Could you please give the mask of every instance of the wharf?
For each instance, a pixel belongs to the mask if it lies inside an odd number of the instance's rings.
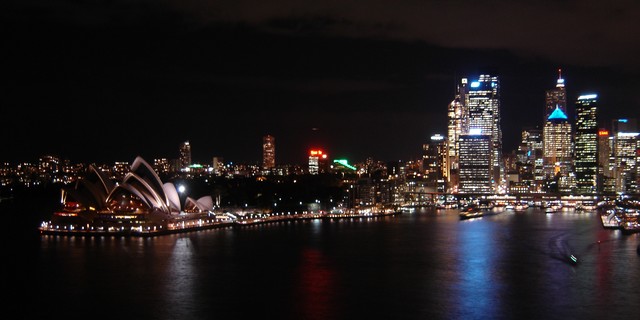
[[[124,236],[147,237],[204,230],[240,226],[244,226],[277,222],[303,220],[323,219],[330,220],[337,219],[360,218],[366,218],[395,215],[402,212],[397,210],[391,211],[387,210],[376,212],[353,212],[331,213],[320,212],[318,213],[308,213],[285,215],[266,215],[262,217],[244,217],[232,220],[211,222],[200,219],[185,219],[164,225],[158,225],[151,227],[145,227],[115,228],[111,227],[107,228],[87,226],[80,227],[68,225],[59,226],[44,222],[38,229],[42,235],[90,236]]]

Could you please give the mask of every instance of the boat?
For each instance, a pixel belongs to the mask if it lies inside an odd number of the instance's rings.
[[[576,256],[572,254],[571,254],[569,258],[570,263],[571,263],[575,265],[579,264],[578,263],[578,260]]]
[[[527,204],[519,203],[518,203],[514,206],[513,210],[517,212],[522,212],[527,210],[528,206]]]
[[[637,216],[635,217],[624,217],[622,221],[620,223],[620,229],[621,229],[623,233],[627,234],[636,233],[640,233],[640,222]]]
[[[488,209],[484,207],[475,205],[469,205],[464,208],[464,209],[460,211],[459,215],[461,220],[483,217],[483,216],[495,214],[496,213],[490,210],[492,209]]]
[[[545,211],[545,213],[550,214],[556,213],[561,211],[563,210],[563,206],[561,204],[557,203],[547,203],[547,204],[543,206]]]
[[[600,214],[600,219],[601,217],[602,224],[605,229],[620,229],[620,220],[618,216],[616,215],[614,210],[608,210],[603,213]]]
[[[575,211],[580,212],[588,212],[597,210],[597,206],[593,204],[589,204],[581,203],[575,205]]]
[[[459,215],[461,220],[475,218],[481,217],[485,215],[485,211],[481,209],[475,208],[470,208],[460,212]]]
[[[604,228],[616,229],[620,229],[624,234],[640,233],[640,207],[634,204],[630,205],[625,203],[620,203],[615,206],[615,208],[606,210],[601,216]]]

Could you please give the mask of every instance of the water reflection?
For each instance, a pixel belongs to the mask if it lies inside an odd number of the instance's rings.
[[[316,222],[302,221],[215,230],[153,238],[40,236],[22,251],[26,252],[10,263],[22,266],[17,276],[25,282],[8,288],[19,301],[34,301],[40,308],[24,311],[24,318],[45,318],[52,309],[63,315],[78,314],[93,316],[103,311],[138,319],[203,319],[207,318],[340,319],[362,318],[379,319],[497,319],[632,318],[639,313],[640,258],[636,252],[640,235],[623,235],[620,231],[603,229],[597,216],[591,213],[546,215],[543,211],[529,210],[523,213],[505,213],[469,221],[460,221],[456,210],[435,212],[425,211],[389,218]],[[581,262],[575,266],[557,258],[569,253],[576,254]]]
[[[459,225],[455,246],[459,257],[457,265],[453,266],[458,270],[458,278],[454,286],[455,301],[454,305],[456,318],[462,317],[466,319],[479,318],[483,315],[489,315],[496,314],[496,309],[500,309],[501,280],[498,276],[496,262],[499,258],[495,248],[497,241],[496,225],[487,219],[473,221],[462,221]]]
[[[295,307],[295,314],[294,318],[305,319],[335,319],[337,315],[335,313],[336,308],[335,281],[335,272],[332,270],[330,261],[320,250],[308,247],[303,249],[300,264],[295,273],[297,284],[293,287],[297,289],[293,301],[288,302]]]
[[[190,237],[180,237],[175,240],[171,253],[168,258],[168,267],[165,274],[165,288],[163,291],[167,301],[165,301],[170,314],[181,315],[181,317],[189,318],[193,317],[192,311],[196,306],[190,305],[196,302],[195,294],[198,275],[195,268],[194,254],[194,247]],[[180,309],[175,310],[176,306]]]

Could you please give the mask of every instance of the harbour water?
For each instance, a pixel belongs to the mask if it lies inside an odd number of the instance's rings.
[[[2,206],[2,215],[13,223],[13,229],[5,234],[5,262],[9,267],[3,285],[8,296],[5,313],[16,312],[17,318],[38,319],[54,316],[69,319],[107,318],[148,319],[517,319],[637,319],[640,312],[640,257],[636,251],[640,241],[639,234],[624,235],[618,230],[604,229],[597,212],[558,212],[551,215],[533,207],[521,212],[506,211],[496,215],[460,221],[457,210],[422,209],[394,216],[355,219],[294,221],[199,231],[148,238],[126,237],[88,237],[41,235],[37,232],[37,217],[47,218],[50,212],[41,211],[43,206],[34,204],[26,206]],[[577,265],[570,261],[571,254],[578,258]]]

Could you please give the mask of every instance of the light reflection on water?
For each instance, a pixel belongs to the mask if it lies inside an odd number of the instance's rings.
[[[523,213],[504,212],[495,216],[459,221],[456,210],[435,211],[428,209],[392,217],[342,220],[283,222],[245,227],[203,231],[150,238],[40,236],[36,247],[25,259],[24,289],[16,297],[37,301],[41,307],[22,311],[33,317],[44,316],[51,308],[66,314],[94,314],[98,310],[114,308],[137,319],[276,317],[280,319],[343,319],[351,318],[398,319],[558,318],[635,318],[640,310],[640,258],[635,251],[640,239],[637,235],[622,235],[620,231],[603,229],[596,213],[566,213],[548,214],[531,208]],[[575,254],[580,261],[576,266],[568,262],[567,254]]]
[[[455,247],[460,258],[456,266],[458,278],[454,285],[454,295],[457,299],[455,315],[466,319],[496,314],[495,310],[500,302],[500,289],[501,285],[496,264],[499,260],[495,251],[497,239],[493,238],[497,235],[495,228],[497,225],[478,221],[466,220],[461,222],[457,235]]]

